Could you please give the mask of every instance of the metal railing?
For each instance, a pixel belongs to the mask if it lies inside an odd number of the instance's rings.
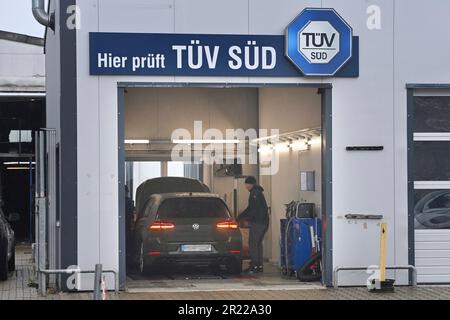
[[[57,218],[56,183],[57,162],[56,155],[57,146],[55,129],[42,129],[35,132],[35,156],[36,160],[35,173],[35,247],[36,252],[35,259],[35,270],[56,269],[58,265],[59,222]],[[52,275],[47,279],[46,274],[38,272],[38,283],[39,287],[47,287],[47,280],[51,286],[56,286],[57,282],[56,276]]]
[[[56,188],[57,184],[57,138],[55,129],[41,129],[35,133],[35,153],[36,157],[35,176],[36,181],[35,184],[35,242],[33,245],[33,255],[39,291],[41,295],[46,296],[48,287],[61,287],[60,278],[58,275],[89,274],[95,274],[94,291],[94,298],[99,299],[100,297],[99,289],[103,274],[114,274],[115,292],[117,293],[119,289],[119,276],[117,270],[102,270],[102,265],[97,265],[95,270],[67,269],[61,269],[59,260],[60,242],[60,222],[58,217]]]
[[[333,280],[333,287],[338,289],[339,285],[339,272],[344,271],[364,271],[369,270],[372,268],[365,266],[355,266],[351,267],[337,267],[334,269]],[[411,280],[410,278],[409,284],[413,286],[417,286],[417,270],[415,266],[410,265],[406,265],[404,266],[386,266],[386,270],[409,270],[410,272]]]
[[[102,270],[102,265],[96,265],[95,270],[66,269],[62,269],[50,270],[52,269],[44,270],[38,270],[38,273],[42,275],[50,275],[71,274],[69,275],[78,274],[95,274],[94,288],[94,292],[93,296],[94,300],[101,300],[100,295],[100,290],[101,276],[104,274],[114,274],[114,291],[117,295],[119,286],[119,279],[118,272],[114,270]],[[47,294],[46,282],[39,286],[40,294],[44,296]]]

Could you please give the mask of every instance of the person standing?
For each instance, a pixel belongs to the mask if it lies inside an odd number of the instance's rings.
[[[263,193],[264,189],[256,183],[256,177],[250,176],[245,179],[245,187],[250,193],[248,202],[248,206],[236,219],[240,222],[246,220],[249,224],[249,250],[251,261],[250,265],[246,272],[251,273],[256,273],[263,272],[263,240],[269,224],[269,216],[267,203]]]

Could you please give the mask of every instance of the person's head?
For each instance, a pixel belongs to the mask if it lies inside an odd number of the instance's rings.
[[[245,186],[248,191],[251,191],[256,184],[256,178],[252,176],[250,176],[245,179]]]

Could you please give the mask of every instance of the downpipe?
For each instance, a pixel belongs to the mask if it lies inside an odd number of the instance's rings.
[[[50,13],[45,10],[45,0],[32,0],[32,11],[33,15],[37,22],[46,27],[50,27],[53,31],[55,27],[55,18],[54,13]]]

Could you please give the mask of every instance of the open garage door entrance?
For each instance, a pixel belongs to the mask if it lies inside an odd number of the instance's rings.
[[[227,207],[232,220],[247,207],[248,193],[244,185],[245,177],[254,176],[262,187],[270,210],[270,224],[264,239],[265,276],[252,277],[237,275],[229,276],[208,266],[202,270],[195,270],[188,278],[193,281],[205,279],[218,281],[217,288],[233,283],[248,286],[265,284],[273,286],[299,285],[299,281],[282,276],[281,267],[285,261],[280,243],[283,231],[282,226],[286,217],[286,204],[298,210],[290,215],[301,215],[302,208],[320,218],[321,230],[315,233],[320,240],[322,283],[331,285],[332,265],[331,244],[331,85],[281,85],[277,86],[247,85],[203,85],[195,84],[182,86],[146,84],[119,84],[119,174],[119,187],[121,267],[120,273],[122,287],[126,282],[129,289],[150,287],[155,288],[155,283],[170,282],[169,286],[176,288],[179,276],[186,280],[184,267],[180,275],[176,272],[160,277],[137,275],[129,258],[127,267],[126,253],[138,248],[130,249],[130,231],[126,225],[128,203],[135,198],[138,187],[143,182],[151,178],[173,176],[192,178],[198,180]],[[246,256],[249,230],[242,228],[242,256]],[[173,155],[184,155],[181,160]],[[195,261],[188,266],[196,268]]]
[[[34,223],[33,219],[34,205],[34,191],[35,143],[34,139],[36,131],[45,127],[45,95],[41,93],[16,93],[0,94],[0,205],[7,216],[14,215],[14,221],[10,221],[18,244],[23,243],[28,245],[34,240]]]

